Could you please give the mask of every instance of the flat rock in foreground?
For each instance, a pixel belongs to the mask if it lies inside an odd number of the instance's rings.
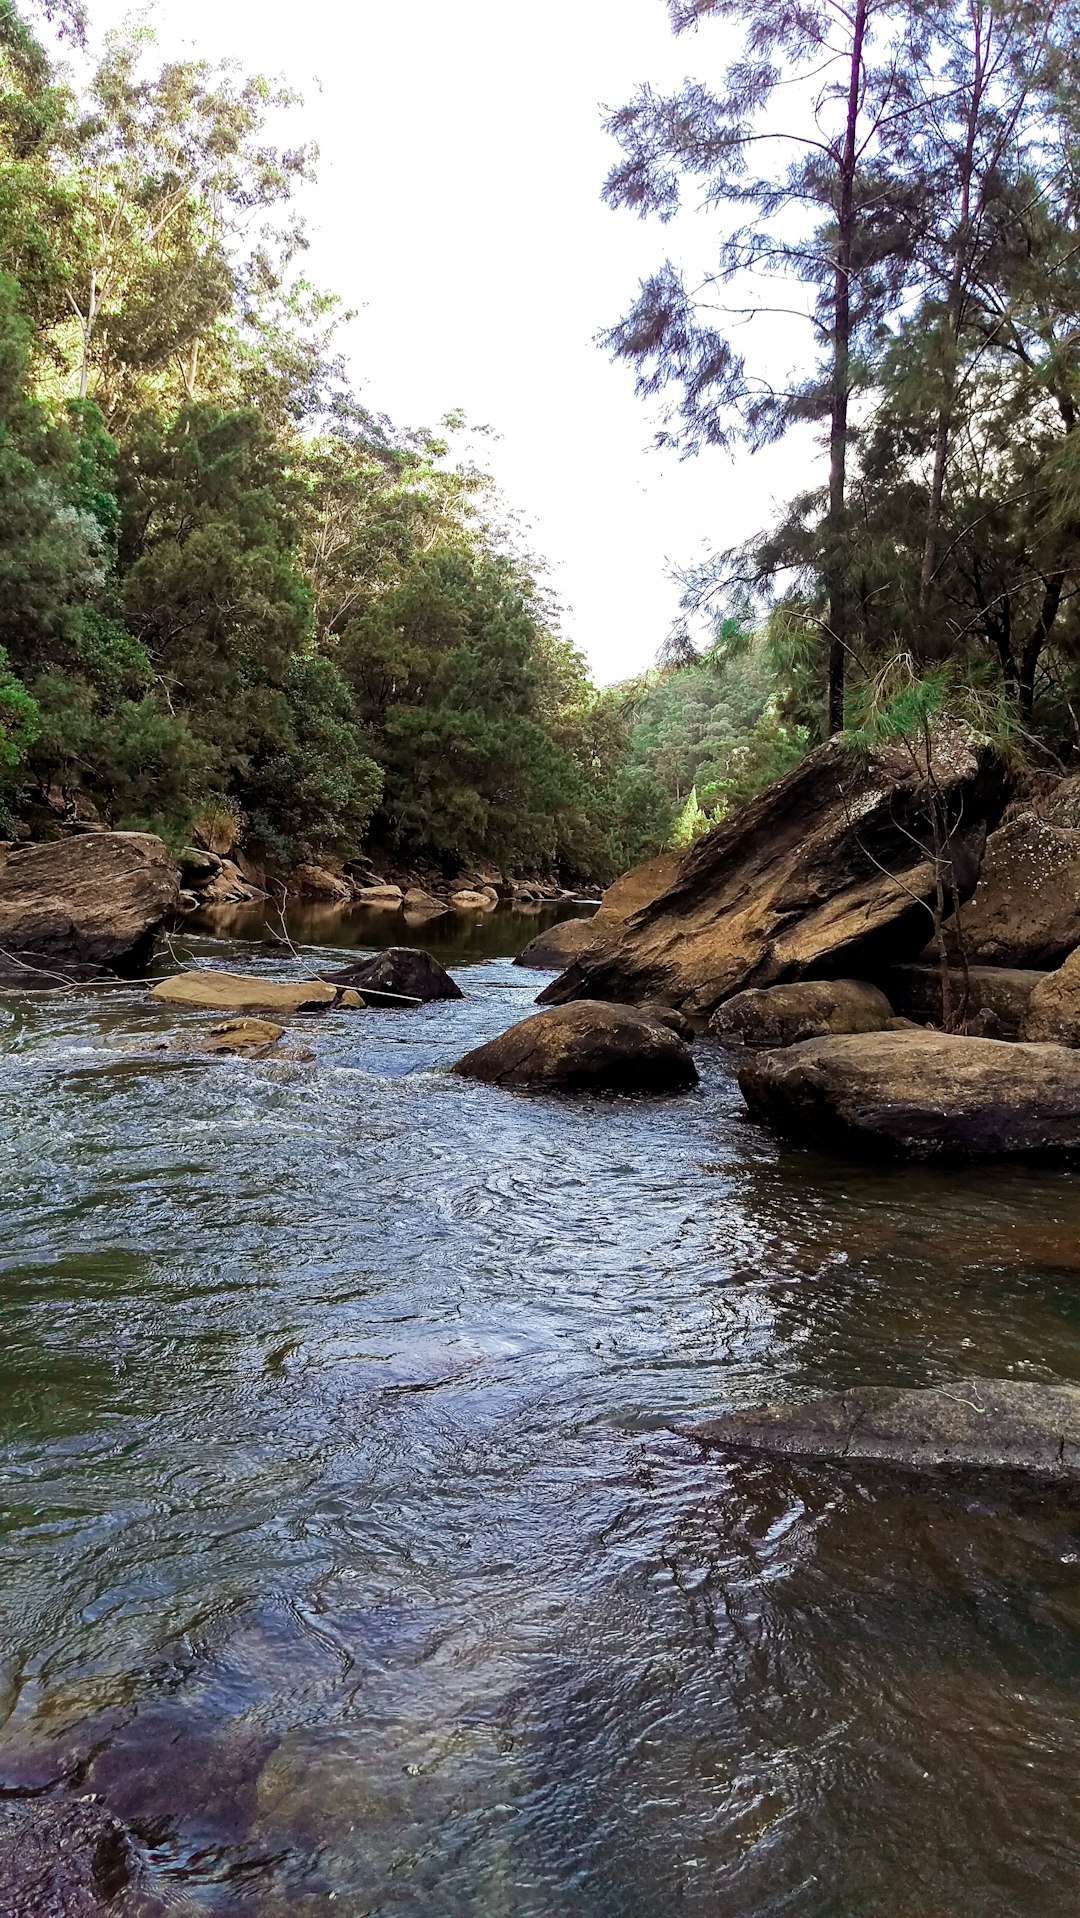
[[[1080,1153],[1080,1053],[1062,1046],[1019,1044],[913,1030],[825,1038],[750,1057],[740,1066],[739,1083],[751,1115],[794,1141],[898,1158],[922,1160],[997,1157],[1070,1158]]]
[[[691,1050],[674,1030],[640,1010],[580,1000],[570,1006],[532,1016],[493,1041],[470,1052],[452,1068],[460,1076],[510,1088],[593,1092],[662,1093],[686,1090],[698,1082]]]
[[[154,835],[137,833],[92,833],[13,850],[0,872],[0,977],[7,983],[44,986],[52,980],[87,979],[111,972],[134,972],[149,963],[156,933],[178,902],[180,877],[176,863],[163,842]]]
[[[207,969],[179,973],[153,986],[150,997],[170,1003],[202,1010],[232,1012],[237,1014],[266,1012],[286,1014],[334,1005],[339,997],[339,988],[323,980],[280,981]]]
[[[774,1405],[724,1416],[689,1428],[686,1435],[707,1446],[831,1460],[880,1461],[911,1468],[954,1466],[1019,1470],[1052,1477],[1080,1478],[1080,1386],[972,1379],[925,1389],[860,1388],[797,1405]]]
[[[540,1003],[561,1004],[580,997],[632,1002],[659,996],[694,1016],[708,1016],[726,999],[745,988],[816,978],[872,977],[886,965],[915,957],[931,934],[935,883],[925,785],[908,755],[898,749],[860,760],[839,741],[830,741],[699,841],[682,860],[666,890],[632,911],[597,950],[585,953],[542,993]],[[995,823],[1004,799],[1004,775],[990,748],[956,731],[935,746],[934,772],[948,818],[964,822],[951,847],[958,891],[966,899],[976,883],[988,824]]]

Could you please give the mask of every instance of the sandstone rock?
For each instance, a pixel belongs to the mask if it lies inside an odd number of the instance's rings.
[[[1080,830],[1056,824],[1030,810],[1008,818],[988,840],[978,887],[962,914],[963,938],[969,964],[1026,969],[1052,969],[1080,945]]]
[[[310,897],[342,902],[350,901],[354,891],[347,881],[319,866],[304,864],[294,869],[290,875],[287,883],[289,893],[301,897]]]
[[[453,909],[460,912],[489,912],[498,904],[497,894],[493,900],[489,893],[465,888],[452,894],[450,904]]]
[[[739,1083],[752,1116],[797,1141],[906,1159],[963,1159],[1005,1156],[1069,1158],[1080,1151],[1080,1055],[1062,1046],[1018,1044],[921,1031],[885,1032],[808,1041],[787,1049],[749,1057],[740,1068]]]
[[[968,1379],[921,1390],[861,1387],[798,1405],[774,1405],[721,1417],[690,1428],[688,1435],[707,1447],[741,1449],[809,1458],[883,1461],[909,1468],[952,1466],[1019,1470],[1043,1476],[1072,1479],[1080,1476],[1080,1387],[1005,1380]]]
[[[0,1908],[7,1918],[142,1918],[156,1918],[165,1908],[140,1883],[143,1865],[125,1828],[92,1798],[50,1794],[43,1797],[0,1799]]]
[[[1042,975],[1030,996],[1021,1035],[1028,1041],[1080,1047],[1080,949],[1056,971]]]
[[[91,978],[107,972],[135,972],[149,963],[156,933],[179,899],[179,873],[163,841],[150,834],[100,832],[12,850],[0,873],[0,976],[10,983],[47,985],[53,975],[63,979]]]
[[[270,1021],[254,1019],[235,1019],[223,1022],[213,1028],[200,1043],[202,1051],[213,1053],[229,1054],[256,1051],[262,1053],[275,1046],[284,1035],[284,1028]]]
[[[261,896],[259,889],[251,884],[236,863],[227,858],[221,858],[218,863],[218,870],[202,891],[202,903],[206,906],[212,906],[248,903]]]
[[[604,891],[598,915],[603,913],[605,922],[621,922],[668,892],[677,882],[687,855],[681,852],[666,851],[631,869],[617,879]]]
[[[573,918],[561,921],[546,929],[531,940],[514,962],[518,966],[559,972],[590,948],[596,942],[595,919]]]
[[[426,952],[417,949],[393,947],[357,964],[323,975],[331,984],[357,988],[360,993],[378,992],[423,1002],[460,999],[465,995],[445,969]]]
[[[201,969],[177,974],[160,982],[152,988],[150,997],[170,1003],[202,1010],[225,1011],[239,1014],[267,1012],[285,1014],[328,1007],[338,1000],[337,988],[323,980],[281,981],[208,969]]]
[[[222,862],[219,856],[208,850],[197,847],[186,847],[181,850],[178,861],[183,885],[197,892],[212,882],[221,870]]]
[[[708,1030],[729,1045],[763,1048],[785,1047],[804,1040],[836,1034],[873,1032],[887,1029],[895,1011],[883,993],[874,986],[852,980],[798,982],[767,988],[747,989],[724,1003],[714,1015]]]
[[[654,1001],[646,1001],[636,1009],[641,1016],[661,1025],[678,1035],[685,1043],[690,1044],[697,1035],[694,1027],[689,1019],[682,1013],[676,1009]]]
[[[865,976],[918,953],[931,930],[934,882],[925,786],[908,756],[899,747],[862,760],[837,739],[813,751],[800,765],[699,841],[683,858],[668,889],[630,914],[594,954],[585,954],[541,995],[541,1003],[560,1004],[583,996],[626,1001],[657,995],[695,1015],[706,1015],[739,990],[807,978]],[[995,821],[1004,797],[1004,774],[988,746],[953,731],[935,749],[935,773],[950,818],[963,821],[951,847],[959,891],[966,898],[975,885],[988,820]]]
[[[423,888],[414,886],[405,892],[403,901],[405,912],[418,918],[425,917],[437,917],[447,913],[448,908],[444,902]]]
[[[966,1028],[970,1031],[983,1014],[993,1016],[1002,1037],[1016,1036],[1023,1028],[1033,992],[1048,975],[1044,972],[973,965],[968,967],[967,984]],[[898,1012],[923,1024],[943,1025],[943,995],[940,969],[936,964],[922,963],[891,968],[882,977],[882,986]],[[960,967],[950,971],[953,1010],[957,1013],[964,1002],[965,978]]]
[[[569,1006],[530,1017],[493,1041],[467,1054],[453,1069],[458,1075],[505,1087],[564,1090],[661,1093],[684,1090],[697,1082],[697,1073],[690,1050],[676,1033],[633,1008],[580,1000]]]
[[[403,903],[403,891],[398,885],[380,884],[357,887],[353,895],[355,903],[363,906],[383,908],[399,908]]]

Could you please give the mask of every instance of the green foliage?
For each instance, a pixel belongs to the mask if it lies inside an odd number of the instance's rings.
[[[431,434],[397,435],[348,394],[332,347],[337,305],[294,271],[303,235],[284,209],[311,156],[270,144],[266,124],[289,100],[262,80],[194,61],[153,66],[153,37],[144,29],[114,35],[80,92],[61,85],[25,18],[0,0],[0,242],[11,271],[0,282],[0,734],[8,799],[81,790],[114,825],[150,824],[176,838],[207,811],[235,816],[251,844],[282,861],[350,856],[369,837],[387,856],[613,876],[618,849],[620,729],[563,637],[532,568],[501,533],[489,483]]]

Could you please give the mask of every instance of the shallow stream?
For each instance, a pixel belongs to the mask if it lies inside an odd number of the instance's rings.
[[[169,1063],[146,1049],[199,1021],[128,986],[0,999],[0,1133],[6,1225],[0,1260],[0,1789],[36,1791],[61,1778],[101,1795],[149,1847],[155,1893],[170,1912],[261,1918],[363,1918],[1073,1918],[1080,1901],[1080,1504],[1058,1490],[703,1456],[670,1428],[703,1413],[862,1382],[928,1383],[978,1374],[1080,1381],[1080,1179],[1067,1173],[878,1171],[780,1146],[744,1119],[727,1056],[700,1042],[701,1090],[670,1102],[516,1096],[446,1076],[456,1056],[526,1014],[543,978],[511,967],[523,928],[503,913],[483,922],[482,951],[449,953],[466,998],[411,1013],[342,1012],[302,1024],[315,1064]],[[287,949],[222,916],[184,942],[205,962],[299,972]],[[340,963],[342,945],[403,938],[394,916],[380,927],[324,918],[293,927]]]

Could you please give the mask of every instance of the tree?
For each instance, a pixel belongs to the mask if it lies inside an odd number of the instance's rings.
[[[669,218],[679,209],[688,179],[702,180],[706,204],[715,210],[753,208],[752,223],[721,235],[715,270],[694,290],[671,262],[641,287],[634,309],[607,337],[615,352],[638,367],[638,390],[649,396],[671,385],[681,396],[667,435],[692,451],[705,444],[728,445],[737,432],[757,446],[808,420],[824,423],[828,452],[827,500],[820,557],[830,733],[843,726],[845,673],[851,643],[850,562],[847,493],[853,396],[869,377],[865,358],[906,269],[907,235],[895,183],[883,161],[883,143],[914,111],[907,75],[892,28],[902,0],[853,0],[849,8],[828,0],[668,0],[673,28],[679,33],[709,18],[742,26],[744,44],[716,92],[692,80],[673,98],[660,98],[647,86],[608,122],[626,156],[608,177],[608,203]],[[714,296],[743,293],[743,305],[722,307],[730,319],[770,305],[754,282],[777,274],[810,288],[809,318],[819,346],[819,366],[811,378],[784,391],[753,367],[709,316]],[[780,98],[789,102],[778,126]]]

